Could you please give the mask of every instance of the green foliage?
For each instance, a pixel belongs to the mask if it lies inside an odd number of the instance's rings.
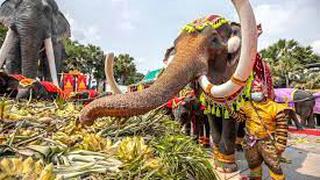
[[[144,115],[126,118],[106,117],[97,119],[92,126],[83,126],[77,121],[82,107],[71,103],[61,104],[64,108],[60,109],[55,103],[49,102],[33,101],[29,105],[24,102],[17,102],[3,98],[0,103],[5,104],[3,111],[3,120],[0,124],[0,179],[35,179],[42,178],[30,178],[29,173],[35,171],[37,175],[41,174],[44,179],[83,179],[104,179],[121,180],[125,179],[136,180],[140,179],[165,180],[183,180],[187,179],[202,180],[211,180],[216,179],[213,168],[210,162],[210,154],[194,141],[193,137],[186,136],[182,133],[180,124],[176,121],[171,120],[160,108],[152,111]],[[52,170],[43,175],[46,166]],[[41,167],[35,168],[36,162],[41,162]]]
[[[216,179],[214,171],[212,171],[213,167],[211,165],[208,160],[209,158],[208,154],[203,152],[203,149],[196,145],[194,141],[191,137],[187,137],[183,135],[174,135],[176,136],[169,135],[171,136],[166,136],[154,139],[152,143],[154,147],[156,153],[160,158],[166,170],[166,175],[168,179],[188,179],[188,177],[194,177],[190,179],[208,179],[206,180],[212,179]]]
[[[105,79],[104,67],[105,57],[104,53],[99,46],[91,45],[92,44],[87,45],[83,45],[78,42],[68,39],[64,42],[67,55],[67,59],[64,63],[64,67],[63,71],[67,72],[71,70],[78,70],[83,73],[92,74],[95,79],[100,80]],[[144,75],[137,72],[136,66],[134,63],[134,58],[127,54],[121,54],[115,58],[115,65],[114,69],[116,81],[122,85],[126,85],[133,84],[143,79]]]
[[[319,88],[320,84],[319,80],[320,78],[319,73],[312,75],[308,75],[313,72],[310,72],[305,66],[309,64],[320,63],[320,57],[314,53],[311,47],[309,46],[306,47],[301,45],[295,40],[290,40],[280,39],[278,42],[272,45],[265,49],[261,50],[262,57],[271,65],[273,76],[274,83],[276,87],[290,87],[303,86],[307,88]]]
[[[132,57],[128,54],[121,54],[115,57],[114,74],[116,80],[119,84],[124,85],[128,85],[136,83],[142,80],[144,76],[143,74],[137,72],[136,66],[134,63],[134,58]]]
[[[105,57],[104,53],[101,49],[100,47],[96,46],[90,44],[86,46],[81,44],[76,41],[71,41],[70,39],[66,39],[64,45],[65,43],[65,47],[67,55],[67,59],[64,63],[63,70],[65,72],[67,72],[71,70],[78,70],[83,73],[91,74],[97,79],[101,79],[105,78],[104,73],[104,63]]]

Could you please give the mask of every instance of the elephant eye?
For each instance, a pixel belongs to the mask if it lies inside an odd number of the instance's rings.
[[[218,37],[213,37],[213,39],[211,41],[211,46],[214,48],[220,48],[221,47],[221,43]]]
[[[176,54],[176,50],[174,49],[172,49],[170,53],[170,55],[175,55]]]
[[[233,29],[232,31],[232,35],[235,36],[239,36],[240,34],[240,30],[236,29]]]

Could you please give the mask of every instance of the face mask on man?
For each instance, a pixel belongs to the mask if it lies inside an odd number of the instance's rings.
[[[264,96],[263,92],[253,92],[252,94],[251,92],[251,97],[253,101],[257,102],[261,102],[264,98]]]

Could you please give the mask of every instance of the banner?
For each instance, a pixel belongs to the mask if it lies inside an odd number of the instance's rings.
[[[64,73],[63,76],[63,89],[64,93],[68,96],[71,92],[74,92],[74,81],[75,83],[74,79],[75,80],[73,75],[72,74]]]
[[[77,91],[80,92],[87,90],[87,76],[83,74],[78,74],[77,79]]]

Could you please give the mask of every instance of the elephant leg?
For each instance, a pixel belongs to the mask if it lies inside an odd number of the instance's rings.
[[[20,47],[20,40],[19,36],[15,35],[13,39],[13,43],[12,47],[8,52],[6,59],[6,68],[5,68],[7,73],[10,74],[21,74],[21,64]],[[17,34],[14,32],[13,32],[13,33]]]
[[[210,125],[210,130],[214,145],[213,149],[214,161],[215,168],[220,172],[229,173],[237,171],[238,169],[237,165],[235,164],[234,153],[235,129],[235,125],[233,121],[231,120],[224,120],[220,117],[216,117],[211,115],[208,115],[208,121]],[[229,132],[233,132],[234,134],[228,134]],[[231,140],[227,140],[226,138],[231,138]],[[230,126],[233,125],[233,127]],[[230,149],[233,148],[232,150]]]
[[[203,117],[201,115],[197,115],[196,118],[196,131],[198,132],[196,132],[199,144],[201,144],[203,147],[206,143],[206,140],[204,136],[204,130],[203,121]]]
[[[197,117],[196,122],[196,127],[197,125],[196,129],[197,133],[196,133],[197,135],[199,144],[203,145],[204,143],[204,132],[203,125],[201,117]]]
[[[205,135],[204,130],[204,126],[203,119],[199,118],[198,117],[197,124],[198,128],[196,129],[198,129],[198,133],[200,137],[203,137]]]
[[[235,144],[235,149],[238,151],[243,151],[242,144],[243,139],[245,135],[245,123],[243,122],[239,123],[237,123],[236,128],[236,132],[237,134]]]
[[[316,123],[317,121],[316,125],[319,126],[320,126],[320,114],[315,114],[316,118]]]
[[[222,119],[220,118],[218,118],[212,115],[208,115],[208,120],[210,128],[210,130],[213,142],[216,145],[214,146],[218,146],[221,138],[222,126]]]
[[[206,138],[210,139],[210,127],[209,122],[207,117],[204,118],[204,122],[205,136]]]
[[[298,120],[300,119],[295,111],[291,110],[287,113],[290,113],[288,114],[289,116],[289,120],[287,121],[291,122],[291,120],[293,120],[295,125],[297,129],[303,129],[303,127],[301,123],[299,122],[303,120]]]
[[[314,129],[315,127],[315,121],[313,111],[308,118],[308,120],[307,118],[308,123],[307,127],[310,128]]]
[[[236,135],[236,124],[234,120],[229,119],[227,120],[223,120],[222,127],[223,128],[222,131],[221,139],[219,145],[220,149],[222,153],[227,155],[234,154],[234,150]]]
[[[191,135],[191,128],[192,126],[190,121],[188,124],[187,122],[184,126],[185,129],[184,130],[185,134],[189,136]]]
[[[300,118],[300,125],[304,127],[306,127],[307,123],[306,125],[307,122],[306,119],[307,121],[306,116],[307,115],[303,115],[305,114],[301,112],[300,109],[296,108],[296,115],[299,120]]]
[[[46,81],[52,81],[51,74],[50,75],[50,70],[48,60],[46,56],[45,51],[42,55],[41,53],[40,63],[41,67],[41,71],[40,72],[42,75],[42,79]]]
[[[202,136],[204,140],[203,139],[204,147],[206,148],[210,148],[210,129],[208,120],[207,116],[203,116],[202,124],[201,128],[203,132],[203,135]]]
[[[235,152],[236,126],[235,121],[231,119],[226,119],[228,120],[223,119],[222,126],[222,132],[220,141],[219,146],[219,153],[217,157],[218,164],[220,167],[216,170],[226,173],[230,173],[234,172],[238,170],[238,166],[235,162]]]

